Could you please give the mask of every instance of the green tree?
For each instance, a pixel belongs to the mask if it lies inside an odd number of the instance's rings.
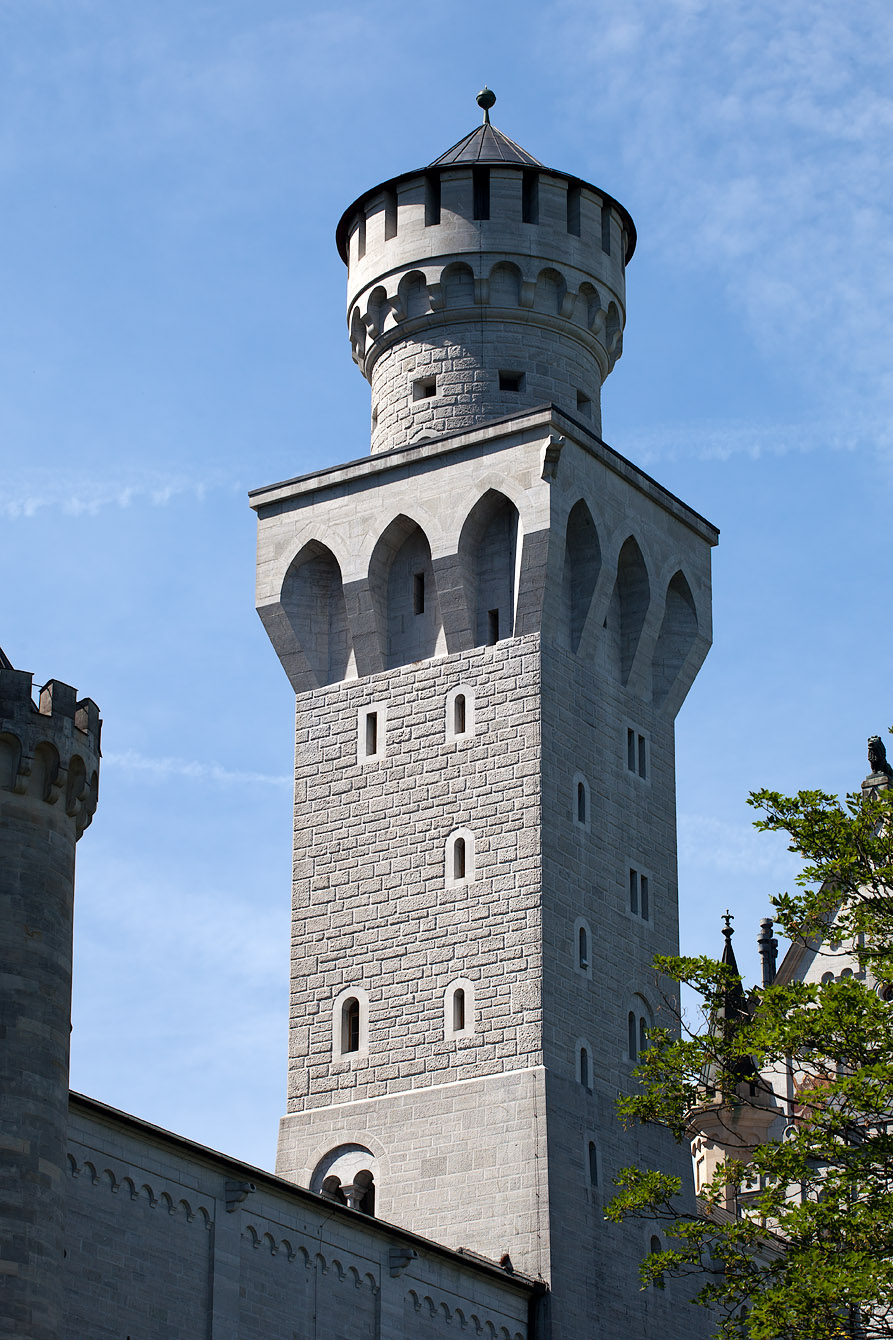
[[[637,1089],[619,1103],[624,1122],[659,1122],[682,1143],[704,1128],[715,1130],[748,1160],[728,1158],[702,1188],[695,1210],[681,1199],[679,1181],[654,1170],[624,1169],[617,1180],[618,1193],[605,1212],[612,1221],[639,1215],[661,1223],[670,1245],[642,1263],[643,1285],[662,1283],[665,1277],[693,1276],[698,1302],[715,1308],[718,1336],[760,1339],[893,1336],[893,1008],[883,984],[893,983],[893,788],[843,799],[813,790],[789,798],[767,790],[752,794],[749,803],[762,812],[756,828],[788,833],[790,849],[805,860],[795,891],[771,899],[780,928],[789,938],[813,946],[831,939],[851,948],[858,965],[855,975],[820,984],[781,980],[745,996],[732,954],[723,963],[705,958],[660,958],[658,971],[694,989],[702,1001],[703,1026],[655,1030],[637,1072]],[[794,1081],[792,1100],[774,1100],[762,1076],[787,1072]],[[764,1142],[747,1148],[756,1129]]]

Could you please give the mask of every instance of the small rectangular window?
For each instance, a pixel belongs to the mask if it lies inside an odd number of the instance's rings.
[[[581,391],[577,391],[576,396],[576,405],[578,413],[585,417],[591,417],[591,399]]]
[[[415,615],[419,615],[425,612],[425,576],[424,572],[418,572],[413,575],[413,611]]]
[[[611,212],[610,207],[606,205],[602,205],[601,212],[601,246],[603,251],[610,256],[611,253]]]
[[[441,182],[440,175],[433,173],[425,177],[425,227],[439,225],[441,221]]]
[[[497,607],[488,611],[488,641],[491,646],[499,641],[500,631],[499,611]]]
[[[638,873],[635,869],[629,868],[629,901],[630,911],[635,915],[639,915],[639,878]]]
[[[636,772],[636,732],[632,729],[627,729],[627,762],[628,770],[632,772]]]
[[[642,874],[640,877],[640,914],[643,920],[649,920],[650,907],[649,904],[649,881],[646,875]]]
[[[523,373],[508,371],[499,371],[498,375],[500,391],[514,392],[519,392],[523,391],[525,378]]]
[[[490,172],[488,167],[473,167],[472,171],[473,185],[473,219],[478,220],[490,220]]]
[[[365,724],[365,753],[367,757],[374,757],[378,752],[378,716],[377,712],[370,712],[366,715]]]
[[[638,734],[638,775],[642,778],[646,778],[647,768],[647,758],[646,741],[644,735]]]
[[[418,401],[436,396],[436,377],[430,376],[428,377],[415,380],[412,387],[413,395],[413,401]]]
[[[365,213],[361,213],[358,217],[357,222],[357,256],[358,260],[365,256],[366,248],[366,218]]]
[[[526,223],[538,224],[538,217],[539,195],[538,191],[539,181],[539,174],[533,170],[525,169],[522,175],[522,221]]]
[[[581,187],[569,182],[567,190],[567,233],[577,236],[581,236]]]

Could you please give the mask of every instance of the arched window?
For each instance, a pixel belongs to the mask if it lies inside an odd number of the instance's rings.
[[[342,1003],[342,1053],[358,1052],[360,1043],[360,1002],[356,997],[350,996]]]
[[[369,1008],[367,991],[358,986],[350,986],[342,991],[333,1001],[332,1030],[332,1056],[334,1061],[350,1061],[368,1054],[368,1018]]]
[[[575,826],[588,832],[590,825],[590,790],[588,781],[580,772],[574,774],[571,785],[571,816]]]
[[[468,739],[475,734],[475,706],[473,689],[464,685],[448,692],[446,703],[445,734],[448,742]]]
[[[588,1164],[590,1185],[594,1187],[598,1185],[598,1161],[597,1148],[595,1142],[590,1140],[588,1144]]]
[[[578,931],[578,966],[582,969],[587,969],[589,965],[589,956],[588,935],[586,927],[581,925]]]
[[[590,1061],[588,1051],[586,1047],[581,1047],[579,1057],[580,1082],[586,1089],[590,1088]]]
[[[445,881],[447,885],[454,885],[472,881],[475,877],[474,837],[468,829],[458,829],[448,838],[445,851]]]
[[[641,1062],[643,1056],[649,1046],[649,1032],[651,1025],[650,1010],[643,998],[636,996],[634,1002],[637,1008],[628,1012],[628,1036],[627,1040],[628,1058],[634,1064]]]
[[[663,1252],[663,1245],[657,1235],[651,1235],[650,1239],[649,1248],[651,1254],[657,1254]],[[654,1280],[654,1287],[664,1289],[664,1283],[663,1279]]]
[[[648,1048],[648,1032],[646,1020],[641,1015],[638,1022],[638,1055],[640,1060],[644,1053]]]
[[[444,994],[444,1036],[446,1040],[473,1036],[475,1029],[474,984],[465,978],[459,978],[450,983],[446,988]]]

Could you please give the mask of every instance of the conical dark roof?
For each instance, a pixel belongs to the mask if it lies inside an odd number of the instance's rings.
[[[431,163],[430,167],[471,164],[494,164],[505,163],[534,167],[544,167],[542,163],[488,122],[476,127],[451,148]]]

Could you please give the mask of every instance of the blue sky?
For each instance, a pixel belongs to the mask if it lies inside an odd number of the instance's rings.
[[[795,869],[781,842],[753,834],[744,796],[754,787],[852,789],[865,773],[865,738],[893,722],[889,605],[893,424],[891,180],[893,15],[887,3],[781,0],[720,4],[689,0],[453,2],[449,10],[395,0],[310,6],[278,0],[142,0],[4,0],[0,5],[0,176],[4,198],[0,330],[0,642],[15,665],[70,682],[99,702],[105,722],[100,811],[79,849],[72,1082],[78,1089],[249,1160],[270,1166],[285,1091],[292,694],[253,610],[253,521],[246,490],[367,451],[369,390],[351,363],[343,316],[344,272],[332,239],[341,210],[369,185],[433,159],[478,121],[474,95],[486,81],[499,95],[492,121],[545,162],[595,181],[625,204],[637,222],[640,244],[629,270],[625,353],[603,392],[604,438],[722,528],[715,564],[715,645],[677,723],[682,933],[688,950],[719,952],[719,912],[735,911],[741,962],[754,973],[756,924]]]

